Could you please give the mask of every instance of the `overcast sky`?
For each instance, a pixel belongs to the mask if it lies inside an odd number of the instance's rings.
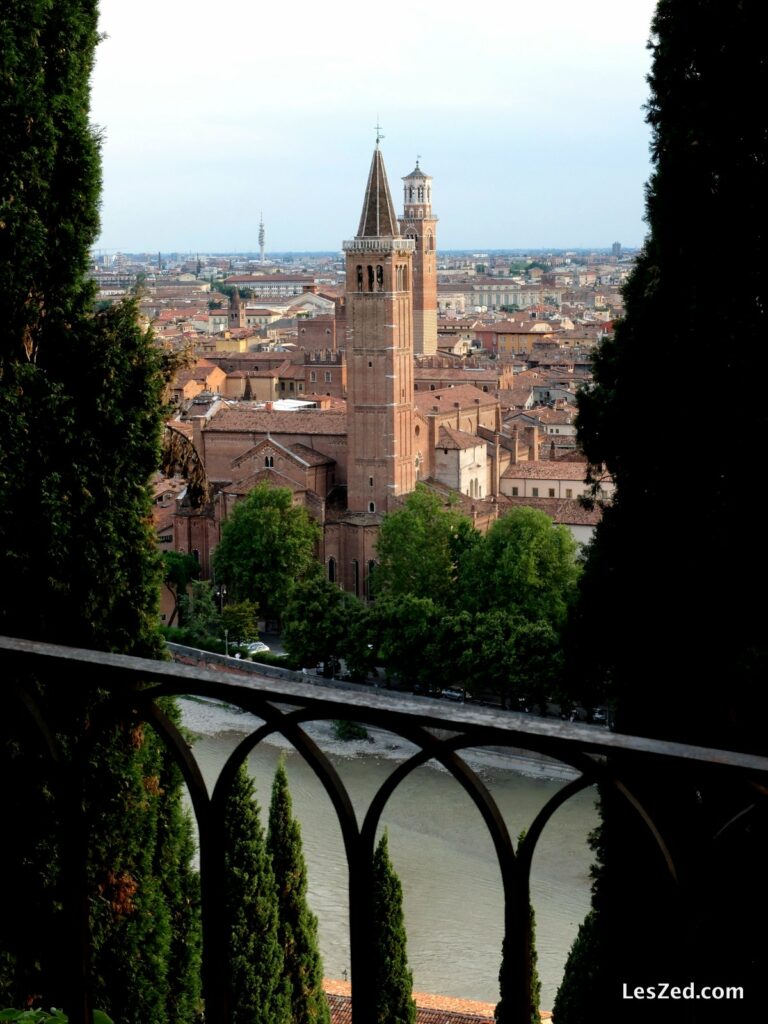
[[[379,117],[384,137],[381,146],[397,211],[402,207],[401,177],[412,171],[418,153],[424,171],[434,177],[433,200],[440,249],[608,247],[615,239],[630,247],[643,241],[643,185],[649,174],[649,134],[642,108],[648,97],[648,40],[654,0],[551,0],[547,3],[452,0],[295,2],[184,0],[101,0],[101,28],[108,36],[99,46],[93,82],[92,118],[105,131],[101,247],[109,251],[256,251],[259,215],[263,210],[267,251],[335,250],[356,232]]]

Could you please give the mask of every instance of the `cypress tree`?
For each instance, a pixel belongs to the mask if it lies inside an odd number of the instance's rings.
[[[148,481],[157,464],[168,362],[139,324],[133,299],[96,315],[93,284],[88,280],[89,251],[97,236],[100,181],[99,135],[89,122],[90,79],[98,37],[96,0],[8,0],[0,20],[0,293],[2,301],[0,352],[0,633],[152,657],[163,651],[156,628],[159,563],[151,528]],[[73,826],[60,800],[59,784],[77,762],[90,847],[86,872],[94,944],[93,969],[96,1002],[124,1021],[145,1024],[190,1020],[199,1004],[196,878],[190,869],[191,839],[179,807],[179,774],[167,766],[155,735],[127,719],[113,723],[86,753],[101,710],[98,693],[47,682],[15,667],[10,674],[39,705],[63,756],[54,774],[44,758],[40,736],[19,704],[9,703],[0,726],[0,768],[4,781],[0,811],[15,839],[0,844],[0,989],[4,1003],[61,1005],[75,969],[75,951],[66,910],[74,898],[64,867]]]
[[[291,1020],[296,1024],[331,1024],[328,1003],[322,987],[323,969],[317,941],[317,920],[307,904],[307,874],[302,848],[300,826],[293,816],[292,804],[284,761],[282,757],[277,768],[273,785],[268,824],[268,847],[271,854],[278,895],[280,944],[284,955],[284,967],[290,990]]]
[[[596,533],[582,582],[582,596],[572,636],[575,673],[609,688],[619,730],[716,746],[763,751],[768,696],[766,635],[761,604],[746,596],[766,573],[766,548],[744,524],[747,481],[754,479],[754,452],[738,438],[763,436],[764,402],[741,403],[738,432],[714,426],[697,444],[678,446],[648,416],[662,379],[716,382],[716,395],[741,394],[764,348],[768,282],[764,270],[768,144],[764,117],[748,101],[766,92],[768,77],[762,6],[754,0],[660,0],[652,25],[649,121],[652,131],[653,172],[646,191],[649,235],[625,290],[626,315],[596,355],[593,387],[579,400],[579,437],[595,474],[608,467],[617,489]],[[768,838],[764,817],[746,816],[713,846],[712,838],[749,800],[699,771],[684,779],[657,765],[647,765],[629,780],[685,867],[683,889],[672,884],[646,828],[614,792],[604,791],[592,914],[574,952],[574,966],[566,978],[568,999],[558,1000],[558,1022],[647,1019],[647,1006],[620,998],[622,981],[742,985],[756,999],[768,953],[764,924],[768,907],[762,876]],[[735,260],[727,287],[713,286],[714,269],[704,267],[705,254],[727,253]],[[574,973],[585,956],[600,964],[587,989]],[[722,1019],[722,1007],[697,1003],[697,1020]],[[664,1021],[675,1007],[657,1002],[653,1018]]]
[[[227,960],[230,970],[230,1013],[233,1024],[287,1024],[291,1020],[289,988],[280,937],[276,883],[256,800],[254,786],[245,766],[241,766],[226,802],[224,825],[226,837],[225,876],[225,904],[229,933]]]
[[[527,947],[528,969],[528,976],[530,981],[529,994],[530,1015],[528,1024],[540,1024],[540,996],[541,986],[538,970],[538,957],[536,945],[536,935],[535,912],[532,904],[529,898],[528,903],[528,943]],[[500,1024],[516,1024],[516,1018],[507,995],[506,940],[502,952],[502,961],[499,974],[500,992],[500,999],[495,1010],[495,1020]],[[523,829],[518,838],[518,844],[522,843],[527,832]]]
[[[373,859],[374,932],[375,942],[373,952],[377,998],[377,1024],[416,1024],[416,1005],[412,996],[413,983],[412,974],[408,966],[402,904],[402,886],[389,858],[387,835],[385,831],[378,844]]]

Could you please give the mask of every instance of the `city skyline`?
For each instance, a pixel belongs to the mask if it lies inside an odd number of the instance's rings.
[[[442,250],[606,248],[617,238],[630,249],[643,241],[643,186],[649,175],[649,133],[641,108],[646,99],[652,0],[635,0],[618,10],[602,0],[577,13],[559,2],[549,9],[545,27],[531,10],[484,9],[482,23],[466,21],[466,8],[451,4],[390,19],[386,46],[377,45],[381,8],[367,16],[345,0],[331,17],[303,3],[289,26],[275,9],[257,12],[236,0],[218,37],[207,28],[200,13],[173,0],[155,8],[140,0],[129,9],[113,0],[102,3],[101,28],[108,35],[99,48],[93,80],[92,117],[103,133],[104,181],[100,248],[112,251],[257,251],[260,214],[264,217],[267,252],[333,252],[355,227],[360,205],[359,185],[375,143],[375,124],[382,124],[382,146],[396,208],[401,206],[400,178],[411,171],[417,159],[435,181],[434,200]]]

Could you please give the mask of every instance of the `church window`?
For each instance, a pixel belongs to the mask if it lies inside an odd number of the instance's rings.
[[[264,464],[266,468],[272,468],[274,465],[274,455],[267,455],[264,460]]]
[[[334,557],[330,557],[328,561],[328,578],[329,582],[334,583],[336,582],[337,569],[336,564],[336,560]]]
[[[369,506],[369,512],[374,514],[375,510],[375,503],[370,501]]]
[[[353,585],[355,596],[359,596],[359,563],[357,559],[352,560],[353,580]]]
[[[424,187],[419,185],[417,193],[419,203],[424,201]]]
[[[363,292],[363,270],[362,265],[358,265],[356,269],[357,271],[357,288],[358,292]]]
[[[371,293],[374,289],[374,269],[372,265],[368,265],[367,268],[368,290]]]
[[[376,273],[377,291],[383,291],[384,276],[383,269],[382,265],[376,265]]]

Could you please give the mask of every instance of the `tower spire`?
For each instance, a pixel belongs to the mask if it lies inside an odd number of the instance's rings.
[[[381,151],[378,145],[381,136],[377,134],[377,144],[374,152],[366,189],[362,213],[357,237],[395,237],[399,234],[393,205]]]

